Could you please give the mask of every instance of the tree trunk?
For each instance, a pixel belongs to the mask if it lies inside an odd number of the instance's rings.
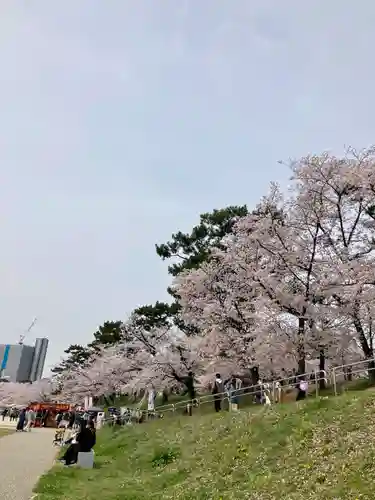
[[[353,322],[359,337],[359,339],[361,346],[366,358],[369,359],[368,366],[369,379],[371,383],[375,383],[375,362],[373,361],[374,355],[373,349],[367,340],[358,312],[359,306],[357,300],[354,305],[355,309],[353,316]]]
[[[358,334],[359,340],[364,354],[367,359],[372,359],[374,356],[373,350],[371,346],[368,342],[362,324],[361,320],[358,313],[359,305],[357,301],[354,304],[353,323]]]
[[[165,388],[162,393],[162,405],[164,405],[168,404],[168,400],[169,396],[167,391]]]
[[[298,375],[301,375],[306,373],[306,369],[305,348],[305,326],[306,320],[303,316],[298,319],[298,346],[297,350],[298,354]]]
[[[319,354],[319,379],[320,377],[319,384],[319,388],[320,390],[324,390],[326,387],[324,376],[325,376],[325,371],[324,373],[325,367],[325,357],[324,348],[321,348]]]
[[[368,362],[368,367],[369,379],[372,384],[375,384],[375,361],[373,360],[372,360]]]

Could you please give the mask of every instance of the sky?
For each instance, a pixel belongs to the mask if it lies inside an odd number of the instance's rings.
[[[267,191],[269,183],[275,179],[286,186],[290,171],[278,161],[327,150],[340,154],[348,144],[361,149],[375,142],[375,69],[372,63],[375,40],[375,3],[340,0],[305,2],[294,0],[72,0],[1,0],[0,5],[0,242],[0,343],[15,342],[36,315],[38,321],[24,342],[32,343],[36,337],[46,336],[51,340],[45,370],[57,362],[70,343],[89,343],[96,328],[105,321],[124,319],[134,307],[167,299],[166,288],[170,281],[166,266],[155,253],[155,244],[167,241],[177,230],[189,231],[201,213],[232,204],[248,204],[250,210]]]

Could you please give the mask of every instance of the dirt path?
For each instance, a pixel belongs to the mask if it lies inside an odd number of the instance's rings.
[[[32,490],[41,475],[50,469],[53,464],[57,452],[57,448],[52,445],[54,431],[51,429],[33,429],[31,432],[15,433],[0,438],[0,500],[29,500],[32,496]]]

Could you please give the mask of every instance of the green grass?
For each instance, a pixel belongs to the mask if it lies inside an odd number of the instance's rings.
[[[0,428],[0,438],[7,435],[12,434],[14,431],[15,430],[3,428]]]
[[[96,450],[96,468],[92,470],[56,467],[41,479],[37,487],[38,500],[138,500],[179,500],[274,500],[338,500],[373,499],[375,488],[375,391],[349,392],[336,398],[310,400],[304,403],[280,405],[269,408],[259,407],[230,414],[188,416],[151,422],[114,431],[109,427],[100,433]]]

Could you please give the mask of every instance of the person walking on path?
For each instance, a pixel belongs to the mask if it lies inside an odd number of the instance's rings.
[[[220,412],[221,411],[221,407],[222,399],[224,391],[224,384],[220,374],[218,373],[217,372],[213,387],[212,393],[214,396],[214,407],[216,412]]]
[[[17,419],[17,412],[16,408],[12,408],[10,411],[10,417],[9,415],[10,422],[16,421]]]
[[[26,413],[26,426],[25,430],[29,432],[31,431],[31,429],[35,424],[36,416],[35,412],[31,407]]]
[[[23,431],[24,429],[25,422],[26,418],[26,408],[22,409],[19,415],[16,431]]]

